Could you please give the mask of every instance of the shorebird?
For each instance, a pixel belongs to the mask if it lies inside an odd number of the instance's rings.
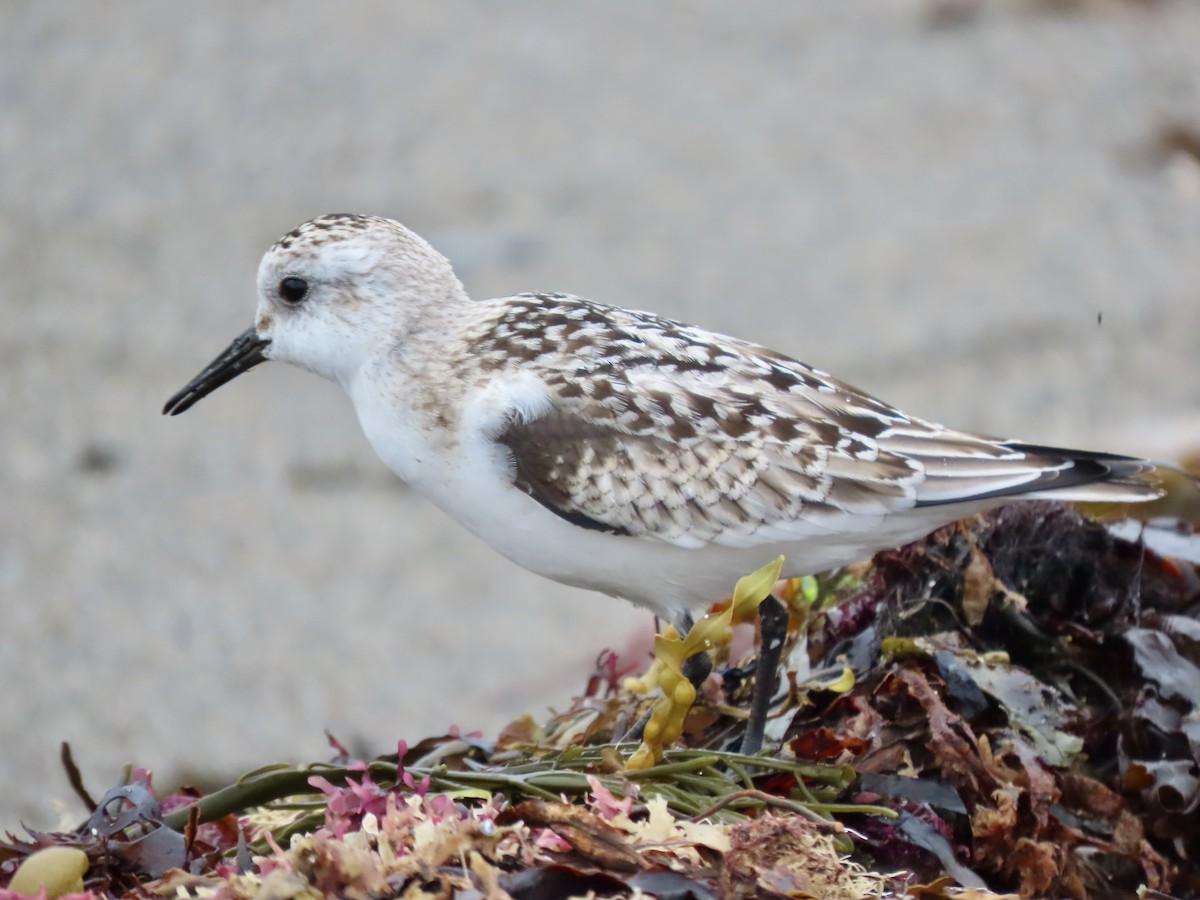
[[[1037,499],[1133,502],[1159,497],[1148,460],[981,436],[917,419],[781,352],[666,318],[558,293],[532,293],[472,301],[444,256],[399,222],[373,216],[335,213],[304,223],[277,240],[260,261],[256,322],[165,404],[164,413],[179,414],[231,379],[268,359],[288,362],[336,382],[348,393],[367,439],[390,470],[512,562],[555,581],[628,599],[671,619],[726,596],[736,578],[783,553],[789,575],[811,573],[865,559],[875,551],[919,538],[946,523],[1007,502]]]

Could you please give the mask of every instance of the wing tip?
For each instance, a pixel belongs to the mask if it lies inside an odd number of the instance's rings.
[[[1095,451],[1083,451],[1046,446],[1017,441],[1003,441],[996,445],[1024,455],[1031,464],[1029,480],[1016,484],[1010,483],[995,489],[916,501],[918,507],[934,506],[977,501],[1012,499],[1118,503],[1148,502],[1161,498],[1165,492],[1155,476],[1161,467],[1149,459]]]

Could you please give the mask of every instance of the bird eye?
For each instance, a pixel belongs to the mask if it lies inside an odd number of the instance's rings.
[[[288,276],[281,280],[279,286],[279,295],[284,302],[293,305],[298,304],[304,300],[309,290],[309,284],[305,279],[294,276]]]

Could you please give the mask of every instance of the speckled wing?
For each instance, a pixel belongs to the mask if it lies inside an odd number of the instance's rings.
[[[551,400],[549,410],[533,419],[513,418],[495,438],[511,453],[513,483],[559,516],[581,526],[617,534],[652,537],[687,548],[715,544],[738,547],[802,540],[808,536],[869,531],[890,515],[918,507],[962,504],[965,511],[1016,495],[1078,499],[1144,499],[1157,493],[1136,476],[1152,467],[1145,461],[992,440],[916,420],[810,367],[762,347],[652,315],[608,307],[565,295],[522,295],[511,299],[479,349],[487,356],[526,362],[544,381]]]
[[[653,537],[688,548],[713,543],[740,547],[800,538],[816,532],[858,530],[831,515],[858,511],[864,524],[899,508],[912,507],[914,467],[903,458],[886,456],[857,461],[819,443],[794,440],[786,447],[769,441],[728,438],[671,438],[650,434],[629,434],[611,425],[596,424],[576,412],[556,410],[530,422],[514,422],[500,438],[512,453],[514,484],[552,511],[577,525],[618,534]]]
[[[864,529],[889,512],[913,506],[922,469],[903,456],[881,450],[876,436],[891,427],[911,422],[893,409],[857,394],[803,365],[756,346],[646,314],[628,312],[553,294],[510,298],[511,310],[496,326],[485,349],[530,362],[545,383],[551,399],[550,410],[531,420],[513,418],[496,438],[511,454],[514,483],[553,512],[575,524],[618,534],[649,536],[690,548],[711,542],[740,547],[800,538],[810,533]],[[840,521],[848,511],[859,514],[849,526]]]

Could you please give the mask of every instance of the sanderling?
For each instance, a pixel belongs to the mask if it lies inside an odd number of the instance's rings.
[[[448,261],[420,237],[393,220],[341,213],[315,219],[284,235],[264,256],[259,268],[256,323],[166,404],[164,412],[177,415],[226,382],[265,360],[283,360],[333,380],[348,392],[367,438],[389,468],[491,546],[526,569],[563,583],[625,598],[669,617],[724,597],[738,577],[782,553],[789,574],[805,574],[861,560],[875,551],[913,540],[954,519],[1014,500],[1142,501],[1157,497],[1148,460],[984,437],[916,419],[780,352],[665,318],[556,293],[532,293],[482,301],[471,301]]]

